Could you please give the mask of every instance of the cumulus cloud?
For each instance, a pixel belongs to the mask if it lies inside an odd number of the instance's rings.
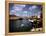
[[[22,11],[23,9],[26,5],[14,5],[14,10],[17,11]]]
[[[10,15],[13,15],[17,12],[15,10],[10,10]]]
[[[13,10],[18,11],[22,11],[22,8],[18,7],[14,7],[16,8]]]
[[[27,5],[16,5],[22,8],[23,8]]]
[[[38,7],[35,5],[31,6],[30,5],[29,10],[32,11]]]
[[[29,7],[29,10],[32,11],[32,7]]]
[[[33,9],[37,8],[37,6],[33,5],[32,8]]]

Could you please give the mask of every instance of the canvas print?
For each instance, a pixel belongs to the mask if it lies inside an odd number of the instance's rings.
[[[21,4],[9,3],[9,32],[33,32],[42,31],[43,29],[42,30],[43,26],[43,15],[42,10],[43,6],[39,4],[35,5],[37,4]]]

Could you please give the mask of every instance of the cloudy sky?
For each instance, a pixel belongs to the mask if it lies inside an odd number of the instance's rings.
[[[27,4],[26,5],[20,4],[15,4],[11,3],[10,6],[10,15],[22,16],[34,16],[35,15],[40,16],[42,6],[41,8],[41,5],[35,5],[31,4],[33,5]]]

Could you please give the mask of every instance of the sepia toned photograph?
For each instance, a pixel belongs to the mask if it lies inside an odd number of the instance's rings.
[[[30,33],[34,32],[32,33],[37,32],[43,32],[44,26],[43,28],[44,25],[43,24],[44,20],[43,22],[44,17],[42,16],[44,16],[43,12],[44,12],[43,8],[44,8],[42,3],[40,4],[41,3],[37,3],[25,2],[11,2],[7,3],[7,15],[6,13],[7,17],[6,15],[7,21],[6,19],[7,24],[6,22],[7,25],[6,30],[7,28],[7,32],[12,33],[17,33],[21,32],[24,33],[24,32],[29,33],[32,32]]]

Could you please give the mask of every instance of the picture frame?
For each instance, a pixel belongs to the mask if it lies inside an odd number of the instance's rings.
[[[13,35],[17,35],[28,34],[32,34],[43,33],[45,32],[45,3],[43,2],[31,2],[19,1],[5,1],[5,11],[6,9],[5,14],[5,34],[6,36],[9,35],[7,36]],[[9,10],[9,3],[20,4],[31,4],[38,5],[42,5],[43,9],[42,7],[43,18],[42,21],[43,19],[42,23],[43,21],[42,27],[43,25],[42,31],[34,32],[9,32],[9,13],[10,15]],[[15,18],[15,17],[14,16],[14,18]],[[11,17],[11,19],[12,19],[12,18]]]

